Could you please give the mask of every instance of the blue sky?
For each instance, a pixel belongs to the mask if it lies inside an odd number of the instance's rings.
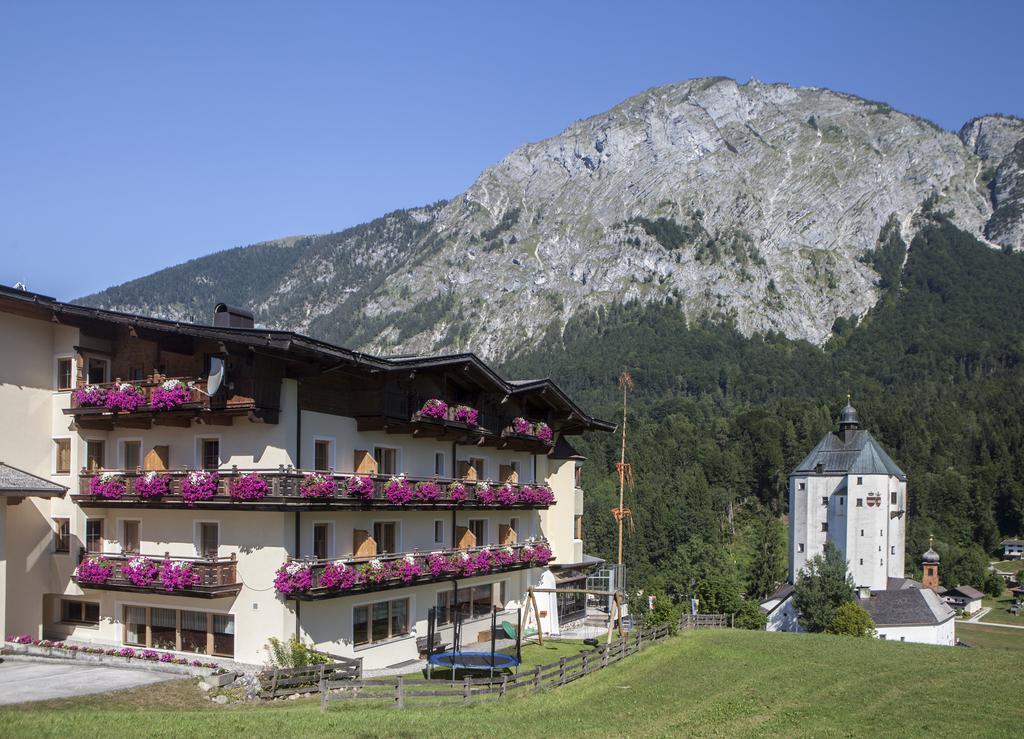
[[[339,230],[393,210],[457,195],[484,169],[520,144],[551,135],[648,87],[710,74],[829,87],[885,102],[954,130],[973,115],[995,112],[1024,115],[1024,56],[1020,44],[1024,2],[989,2],[983,9],[947,2],[784,3],[433,2],[404,3],[280,2],[72,3],[10,2],[0,5],[0,285],[22,280],[32,289],[67,300],[216,250],[287,235]]]

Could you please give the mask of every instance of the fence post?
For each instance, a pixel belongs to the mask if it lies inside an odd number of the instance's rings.
[[[505,697],[507,689],[508,675],[502,675],[501,686],[500,685],[499,697]]]
[[[275,699],[276,697],[279,674],[279,669],[275,668],[271,688],[271,699]]]
[[[534,669],[534,675],[533,679],[534,683],[534,692],[539,692],[541,688],[540,666]]]
[[[466,677],[464,680],[464,684],[463,693],[464,703],[469,703],[471,700],[471,682],[472,678]]]
[[[637,630],[636,640],[637,646],[637,651],[640,651],[642,649],[642,645],[643,629],[641,628]]]
[[[321,676],[319,684],[320,694],[320,709],[322,713],[327,711],[328,695],[328,691],[325,678]]]
[[[602,654],[602,667],[606,667],[609,663],[609,653],[611,649],[611,645],[607,643],[604,647]]]
[[[404,709],[404,681],[403,676],[399,675],[397,679],[395,698],[395,707],[398,709]]]
[[[559,685],[565,685],[565,666],[566,658],[562,656],[559,660]]]
[[[584,675],[588,674],[589,671],[588,666],[589,656],[589,652],[584,652],[582,657],[581,674]]]

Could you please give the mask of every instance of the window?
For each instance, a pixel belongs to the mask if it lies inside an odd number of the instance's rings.
[[[96,471],[104,468],[105,458],[105,443],[101,440],[88,440],[86,443],[86,466],[89,471]]]
[[[806,488],[806,483],[804,482],[798,482],[798,486],[797,487],[798,491],[804,491]]]
[[[862,485],[863,483],[863,477],[857,477],[857,481],[856,484],[858,485]]]
[[[200,452],[200,462],[203,469],[214,470],[219,468],[220,464],[219,438],[207,438],[199,440]]]
[[[470,458],[469,461],[470,466],[474,469],[478,480],[482,480],[486,479],[485,475],[486,465],[484,458]]]
[[[859,564],[862,565],[864,564],[863,558],[860,558],[859,560]]]
[[[897,492],[893,491],[890,493],[891,505],[898,505],[898,503]]]
[[[125,605],[123,609],[123,643],[130,645],[228,657],[234,657],[234,617],[230,615],[205,612]]]
[[[98,625],[100,610],[99,603],[82,601],[67,600],[61,599],[61,621],[64,623],[94,625]]]
[[[805,547],[804,543],[798,543],[797,546],[797,552],[800,553],[804,553],[805,551]]]
[[[494,606],[504,602],[504,593],[505,583],[501,582],[499,600],[495,601],[495,583],[490,583],[466,589],[460,588],[458,592],[458,610],[464,619],[488,617]],[[452,623],[455,610],[455,590],[446,590],[437,593],[437,609],[436,613],[438,626]]]
[[[839,505],[842,506],[845,504],[845,497],[839,495],[838,499]]]
[[[326,560],[330,558],[330,530],[331,524],[327,523],[315,523],[313,526],[313,554],[316,559],[321,560]]]
[[[434,475],[438,477],[443,477],[446,475],[445,468],[445,454],[442,452],[435,452],[434,457]]]
[[[884,634],[879,634],[878,637],[881,640],[886,640],[887,638],[888,637]]]
[[[86,550],[90,553],[98,553],[102,552],[103,546],[103,519],[88,519],[86,522]]]
[[[200,522],[198,525],[198,546],[199,556],[204,557],[217,557],[219,549],[219,524],[215,522]]]
[[[332,440],[318,439],[314,443],[314,469],[318,471],[326,471],[334,469],[335,465]]]
[[[471,602],[472,618],[478,618],[490,615],[493,606],[494,598],[494,584],[488,583],[489,584],[474,586],[471,591]]]
[[[856,501],[856,507],[863,507],[863,499],[861,498],[857,498]]]
[[[822,522],[821,525],[821,531],[823,532],[827,532],[828,530],[828,523],[826,522]]]
[[[828,497],[823,496],[821,499],[821,504],[827,506],[828,502]]]
[[[397,448],[378,447],[374,447],[374,457],[377,464],[377,468],[378,474],[385,475],[393,475],[398,474],[398,452]]]
[[[863,537],[865,534],[863,529],[860,530],[860,535]]]
[[[122,441],[122,468],[126,470],[134,470],[141,467],[141,441],[135,440]]]
[[[468,523],[468,529],[472,532],[475,537],[477,547],[487,544],[487,521],[484,519],[470,519]]]
[[[578,514],[574,516],[574,538],[578,540],[582,540],[583,536],[583,516]]]
[[[70,553],[70,520],[67,518],[54,518],[53,543],[54,553]]]
[[[102,384],[109,382],[109,360],[97,357],[89,357],[87,364],[86,380],[89,385]]]
[[[895,555],[896,553],[896,548],[895,546],[891,546],[891,550],[890,553],[891,555]]]
[[[395,600],[379,602],[367,605],[357,606],[353,609],[353,644],[358,647],[406,635],[409,631],[409,598]]]
[[[511,517],[510,519],[509,526],[512,531],[516,533],[517,537],[521,533],[520,528],[520,519],[517,517]],[[581,538],[580,536],[576,538]]]
[[[377,545],[377,550],[378,554],[397,553],[397,524],[394,522],[375,522],[373,537]]]
[[[63,357],[57,359],[57,365],[56,390],[61,391],[71,390],[73,381],[73,366],[71,357]]]
[[[127,520],[122,522],[121,552],[126,553],[138,553],[140,550],[140,522],[136,520]]]
[[[69,474],[71,470],[71,440],[68,438],[54,439],[55,447],[55,462],[54,466],[55,474]]]
[[[521,466],[519,460],[513,460],[509,462],[509,466],[514,475],[516,481],[521,481],[522,478],[521,473]]]
[[[440,519],[435,519],[433,523],[434,525],[434,544],[444,544],[444,521]]]

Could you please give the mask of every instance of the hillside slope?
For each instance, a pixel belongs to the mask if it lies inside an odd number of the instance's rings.
[[[533,344],[549,325],[560,327],[581,310],[632,300],[658,304],[670,299],[689,317],[732,321],[743,334],[771,331],[821,344],[838,318],[864,315],[877,301],[879,276],[870,257],[886,227],[909,241],[917,227],[914,216],[928,200],[969,232],[1017,246],[1021,225],[1017,163],[996,174],[1017,139],[1024,138],[1024,120],[990,116],[969,122],[959,136],[882,104],[823,89],[706,78],[646,91],[597,116],[573,124],[558,136],[520,148],[482,174],[466,192],[444,204],[394,213],[340,234],[297,240],[292,246],[251,246],[261,258],[243,256],[247,250],[224,252],[84,298],[84,303],[164,315],[205,315],[213,303],[227,296],[254,309],[265,324],[302,330],[350,346],[386,352],[468,349],[501,360]],[[223,265],[248,260],[255,264],[242,281]]]

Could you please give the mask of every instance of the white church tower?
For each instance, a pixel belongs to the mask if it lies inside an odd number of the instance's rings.
[[[907,497],[906,474],[896,465],[869,432],[861,429],[856,410],[848,404],[841,412],[838,431],[828,433],[789,476],[790,528],[789,580],[793,583],[810,558],[821,553],[827,540],[831,540],[846,557],[849,571],[857,587],[886,590],[889,578],[904,578]]]

